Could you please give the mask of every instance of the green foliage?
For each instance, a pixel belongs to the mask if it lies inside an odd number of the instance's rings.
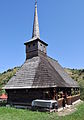
[[[64,116],[62,120],[84,120],[84,103],[77,107],[78,110],[74,113],[70,114],[72,115]]]
[[[84,99],[84,69],[78,69],[80,70],[76,69],[71,69],[67,68],[67,70],[65,67],[65,70],[72,78],[73,79],[79,83],[80,87],[80,97],[83,101]]]
[[[1,101],[0,102],[0,108],[2,106],[6,106],[7,102],[7,100],[3,100]]]
[[[13,71],[13,69],[8,69],[7,72],[9,72]]]
[[[81,84],[80,87],[80,99],[84,101],[84,88]]]
[[[3,92],[4,93],[6,92],[1,88],[5,85],[6,85],[10,78],[13,77],[16,72],[19,68],[20,67],[16,67],[13,69],[9,69],[6,71],[2,73],[0,73],[0,96]]]

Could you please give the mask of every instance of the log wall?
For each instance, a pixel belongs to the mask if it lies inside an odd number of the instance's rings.
[[[8,103],[11,104],[22,104],[31,105],[32,101],[36,99],[48,99],[46,100],[51,99],[52,99],[52,95],[51,97],[50,94],[51,89],[18,89],[14,90],[15,89],[11,90],[6,90],[6,91],[8,95]],[[45,93],[49,92],[49,95]]]
[[[49,100],[53,100],[54,97],[55,99],[55,94],[53,92],[53,88],[47,88],[43,89],[19,89],[13,90],[15,89],[11,90],[6,90],[6,91],[8,95],[8,101],[7,99],[8,103],[9,104],[14,105],[12,104],[17,104],[20,105],[18,104],[22,105],[20,104],[25,105],[31,105],[32,101],[36,99],[42,99]],[[70,105],[77,100],[80,99],[80,95],[78,94],[79,95],[70,96],[66,98],[66,104],[69,105]],[[58,99],[58,108],[63,106],[63,98],[59,98],[61,99]]]

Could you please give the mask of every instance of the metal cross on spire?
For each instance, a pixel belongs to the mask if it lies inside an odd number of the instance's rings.
[[[37,7],[37,0],[35,0],[35,9],[34,18],[33,29],[32,38],[39,38],[40,39],[39,26],[38,20]]]

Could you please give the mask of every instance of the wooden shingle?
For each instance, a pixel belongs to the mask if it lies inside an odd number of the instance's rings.
[[[30,88],[41,88],[58,87],[79,87],[77,83],[78,82],[76,82],[71,78],[69,76],[64,70],[59,63],[55,60],[47,56],[41,56],[43,55],[35,57],[34,57],[30,59],[26,60],[26,61],[20,69],[9,81],[5,87],[5,89],[13,89]]]

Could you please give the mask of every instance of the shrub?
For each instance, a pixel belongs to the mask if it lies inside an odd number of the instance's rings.
[[[7,100],[4,100],[0,101],[0,106],[6,106],[7,102]]]
[[[13,69],[8,69],[7,72],[9,72],[13,71]]]
[[[80,86],[80,99],[84,101],[84,87],[82,86]]]

